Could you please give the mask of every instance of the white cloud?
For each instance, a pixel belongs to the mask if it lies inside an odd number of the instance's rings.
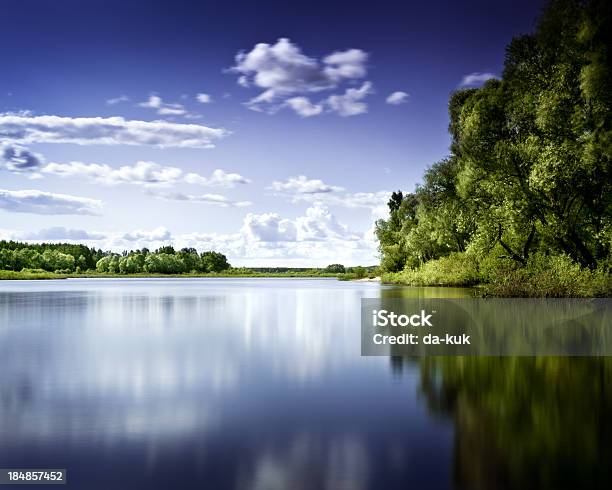
[[[241,231],[248,240],[255,241],[275,242],[280,241],[295,241],[297,236],[295,223],[287,219],[283,219],[276,213],[272,213],[254,214],[250,213],[246,215]]]
[[[20,240],[36,240],[38,241],[51,240],[55,241],[60,240],[87,241],[92,240],[100,240],[105,238],[104,233],[90,232],[80,229],[71,229],[59,226],[42,229],[35,232],[30,232],[20,233],[13,236],[13,239]]]
[[[367,53],[357,49],[335,52],[325,57],[321,61],[303,54],[300,48],[288,39],[282,37],[275,44],[259,43],[250,52],[241,52],[236,56],[235,65],[229,70],[239,74],[238,83],[244,87],[255,86],[264,90],[246,104],[254,110],[267,110],[272,113],[282,106],[289,106],[304,118],[322,113],[322,104],[313,104],[305,97],[291,97],[296,95],[313,93],[336,88],[345,81],[364,78],[367,73]],[[280,101],[285,101],[275,106]]]
[[[322,203],[316,202],[306,210],[306,214],[293,220],[283,219],[276,213],[253,214],[249,213],[245,218],[241,232],[248,241],[270,242],[296,242],[342,240],[359,240],[359,235],[351,233],[346,226],[340,224],[335,217]]]
[[[368,192],[346,193],[342,194],[336,193],[318,194],[314,195],[310,194],[298,193],[293,194],[291,198],[294,203],[303,202],[321,202],[329,206],[337,206],[352,209],[368,209],[375,219],[387,216],[388,212],[387,203],[392,192],[386,191],[378,191],[376,192]]]
[[[176,235],[163,226],[150,230],[118,231],[110,232],[75,230],[45,230],[29,234],[0,230],[0,237],[33,241],[50,240],[84,243],[97,248],[119,252],[128,249],[148,248],[153,250],[163,245],[172,245],[176,248],[193,247],[200,251],[217,250],[227,255],[231,263],[236,266],[288,266],[303,267],[322,266],[338,262],[347,265],[371,265],[377,263],[377,245],[371,229],[363,233],[352,231],[338,221],[325,205],[316,201],[303,214],[292,219],[282,217],[276,213],[247,214],[240,229],[233,233],[225,234],[195,232]]]
[[[498,78],[495,74],[487,72],[473,72],[463,77],[460,86],[463,87],[479,85],[491,79]]]
[[[172,201],[178,201],[199,203],[215,205],[222,207],[246,207],[252,205],[252,202],[248,201],[235,201],[231,200],[225,196],[218,194],[204,194],[194,195],[181,193],[149,192],[150,195],[162,199]]]
[[[220,169],[215,169],[210,177],[204,177],[196,173],[189,173],[185,175],[184,180],[186,183],[203,185],[208,186],[229,187],[233,187],[237,184],[247,184],[251,182],[250,180],[237,173],[228,173]]]
[[[323,59],[325,65],[324,72],[331,80],[340,81],[344,79],[353,79],[364,78],[367,73],[366,65],[368,56],[364,51],[357,49],[351,49],[341,52],[335,52]]]
[[[395,105],[399,105],[408,102],[409,96],[409,94],[405,92],[401,91],[396,91],[392,93],[386,98],[386,103],[388,104]]]
[[[156,110],[157,114],[162,115],[184,115],[188,113],[182,104],[174,103],[165,103],[162,98],[156,95],[150,95],[147,100],[138,104],[139,107],[152,109]]]
[[[124,95],[120,95],[120,96],[113,98],[107,99],[106,102],[107,105],[115,105],[123,102],[127,102],[131,99],[128,96]]]
[[[42,155],[33,152],[23,146],[6,143],[0,146],[1,153],[0,168],[3,167],[8,170],[15,173],[29,173],[36,172],[44,162]]]
[[[367,112],[368,107],[367,104],[361,101],[371,92],[372,86],[370,82],[364,82],[360,88],[348,88],[343,95],[333,95],[328,98],[327,102],[332,110],[341,116],[345,117],[358,115]]]
[[[298,97],[293,97],[286,100],[285,104],[296,112],[299,116],[304,117],[309,117],[318,115],[322,113],[323,109],[323,104],[313,104],[307,97],[301,96],[296,96]]]
[[[125,233],[120,237],[124,240],[131,241],[142,241],[146,242],[167,241],[173,239],[171,232],[163,226],[159,226],[153,230],[135,230],[131,232]]]
[[[285,181],[274,181],[271,186],[271,189],[278,192],[284,192],[302,194],[315,194],[335,192],[343,191],[344,188],[337,186],[329,185],[318,179],[309,179],[303,175],[296,177],[291,177]]]
[[[237,184],[245,184],[251,181],[236,173],[228,173],[220,169],[215,169],[209,178],[193,172],[185,174],[179,167],[162,166],[154,162],[146,161],[139,161],[132,165],[128,165],[115,168],[105,164],[85,163],[76,161],[68,163],[49,163],[41,169],[41,173],[65,177],[83,178],[106,185],[129,184],[148,186],[167,186],[182,183],[194,184],[206,186],[233,187]]]
[[[181,124],[164,121],[125,120],[121,117],[102,118],[98,117],[85,117],[77,118],[48,115],[44,116],[31,116],[5,113],[0,115],[0,141],[12,141],[23,144],[40,143],[70,143],[82,145],[100,144],[105,145],[145,145],[163,148],[175,147],[188,148],[212,148],[214,141],[230,134],[226,129],[214,128],[193,124]]]
[[[198,93],[196,96],[197,101],[201,103],[206,104],[212,102],[212,99],[210,95],[205,93]]]
[[[52,215],[68,214],[97,215],[102,205],[102,201],[69,195],[52,193],[36,190],[21,190],[13,191],[0,189],[0,209],[12,212]]]

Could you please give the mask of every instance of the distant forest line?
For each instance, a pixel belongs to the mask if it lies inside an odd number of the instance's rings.
[[[119,254],[94,248],[81,244],[57,243],[29,243],[14,241],[0,241],[0,271],[23,272],[23,278],[32,278],[38,273],[46,272],[60,275],[83,274],[166,274],[170,275],[187,274],[210,274],[229,273],[239,275],[260,274],[289,275],[326,275],[335,276],[344,275],[357,278],[366,277],[376,271],[377,267],[346,267],[341,264],[331,264],[326,267],[317,268],[281,267],[246,267],[233,268],[223,253],[212,251],[199,252],[194,248],[183,248],[177,251],[171,246],[164,246],[152,251],[145,248]]]

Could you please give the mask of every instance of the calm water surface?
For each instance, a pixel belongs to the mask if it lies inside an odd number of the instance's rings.
[[[603,360],[544,360],[544,367],[533,360],[469,360],[447,359],[413,360],[360,356],[360,298],[394,294],[461,295],[463,291],[438,289],[402,291],[371,284],[330,280],[250,279],[95,279],[89,280],[0,282],[0,467],[67,467],[70,488],[139,489],[175,488],[224,489],[376,489],[521,488],[552,484],[559,468],[564,482],[590,473],[594,487],[609,477],[610,433],[612,370]],[[544,454],[544,470],[535,469]],[[580,421],[581,409],[590,421]],[[539,409],[538,420],[530,412]]]

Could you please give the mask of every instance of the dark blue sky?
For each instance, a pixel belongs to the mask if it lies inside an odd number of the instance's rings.
[[[505,47],[514,35],[531,32],[543,1],[311,2],[214,2],[176,1],[6,0],[2,3],[0,113],[25,113],[18,124],[32,124],[31,116],[52,115],[68,118],[104,118],[118,116],[131,121],[161,121],[226,129],[224,138],[213,140],[214,148],[203,148],[203,144],[182,144],[183,127],[164,128],[179,140],[165,144],[145,139],[103,141],[74,136],[73,120],[61,120],[63,136],[54,141],[38,136],[12,141],[0,135],[0,145],[19,144],[47,163],[82,162],[85,166],[25,172],[5,165],[9,171],[0,173],[4,188],[12,193],[26,189],[99,200],[104,211],[90,214],[32,210],[0,202],[0,230],[23,234],[53,226],[116,234],[120,231],[167,229],[175,240],[190,233],[231,235],[234,242],[241,233],[275,251],[281,241],[296,242],[284,249],[278,261],[286,263],[289,257],[311,258],[305,242],[342,236],[348,239],[370,228],[374,218],[384,210],[387,192],[399,188],[412,191],[426,166],[448,154],[447,105],[450,92],[459,88],[467,75],[496,76],[502,71]],[[175,194],[151,191],[151,177],[122,176],[111,173],[120,167],[132,167],[139,161],[154,162],[154,168],[209,176],[214,169],[238,174],[251,183],[200,179],[198,185],[217,188],[195,190],[193,182],[161,182]],[[289,85],[269,81],[284,65],[258,65],[257,69],[229,72],[239,51],[254,54],[257,43],[267,43],[271,53],[279,38],[287,38],[293,52]],[[335,78],[324,71],[331,53],[357,57],[342,67],[353,71]],[[245,243],[229,253],[239,257],[256,257]],[[253,100],[264,93],[269,83],[275,88],[268,102],[255,104]],[[404,92],[401,105],[388,104],[387,99],[393,92]],[[304,59],[318,67],[303,73],[299,68]],[[209,94],[211,103],[198,103],[196,94]],[[149,209],[152,213],[129,213],[126,209]],[[236,83],[245,73],[249,88]],[[314,202],[323,202],[324,207],[309,208]],[[108,240],[108,246],[128,247]],[[90,164],[108,166],[103,170]]]

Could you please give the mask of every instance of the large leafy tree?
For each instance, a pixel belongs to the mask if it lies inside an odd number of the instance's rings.
[[[462,90],[452,94],[449,105],[451,144],[449,158],[432,166],[414,195],[404,196],[395,192],[389,204],[390,218],[376,223],[384,267],[391,270],[436,258],[455,251],[474,250],[483,254],[495,249],[516,263],[525,265],[534,251],[567,254],[583,266],[593,267],[610,257],[612,237],[612,120],[612,76],[610,67],[611,1],[552,0],[543,13],[534,34],[515,38],[508,46],[503,74],[500,80],[491,80],[478,89]]]

